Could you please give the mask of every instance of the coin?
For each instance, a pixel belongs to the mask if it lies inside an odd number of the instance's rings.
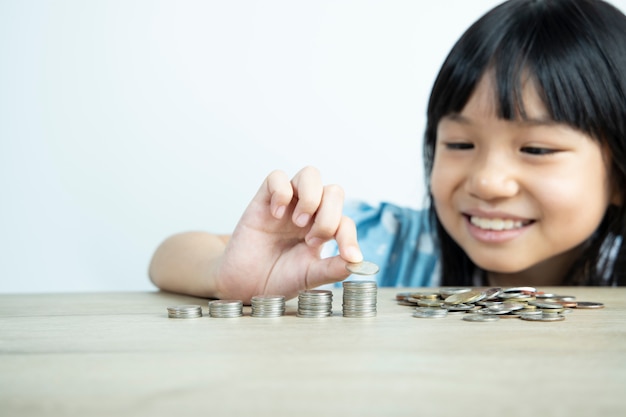
[[[470,290],[472,291],[454,294],[447,297],[444,301],[447,304],[460,304],[475,303],[481,300],[486,296],[485,292],[474,290]]]
[[[420,318],[445,318],[448,313],[446,309],[422,307],[424,308],[416,308],[413,313],[413,317]]]
[[[417,301],[417,305],[421,307],[440,307],[442,303],[442,301],[441,300],[421,299]]]
[[[486,314],[468,314],[464,316],[463,315],[463,320],[473,322],[492,322],[500,320],[500,318],[498,315]]]
[[[595,309],[604,308],[604,304],[602,303],[596,302],[592,302],[578,301],[576,304],[576,308],[583,309]]]
[[[537,292],[536,288],[527,286],[523,286],[521,287],[513,287],[504,289],[503,292],[506,293],[522,292],[527,293],[535,293]]]
[[[346,263],[346,269],[350,272],[354,274],[363,275],[373,275],[379,272],[379,267],[375,263],[367,261],[363,261],[358,263]]]
[[[470,304],[444,304],[442,307],[450,312],[453,311],[459,311],[466,312],[474,309],[474,306]]]
[[[547,315],[543,314],[539,315],[540,314],[529,314],[523,313],[520,318],[523,320],[532,321],[550,322],[555,321],[561,321],[566,320],[564,316],[560,314],[551,314]]]
[[[396,294],[396,300],[399,301],[405,301],[412,296],[412,293],[410,292],[400,292]]]
[[[485,297],[484,299],[486,300],[490,300],[495,298],[499,296],[502,292],[503,291],[502,288],[496,287],[492,288],[490,288],[485,291],[486,296]]]
[[[562,301],[556,300],[558,301],[553,301],[555,302],[562,305],[564,307],[571,308],[576,308],[578,303],[575,301]]]
[[[466,293],[471,291],[473,289],[469,288],[441,288],[439,292],[442,298],[446,299],[445,298],[455,294]]]
[[[555,302],[539,301],[536,301],[528,303],[539,308],[552,309],[556,309],[564,307],[560,304]]]

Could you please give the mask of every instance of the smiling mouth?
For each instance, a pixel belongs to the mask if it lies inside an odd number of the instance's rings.
[[[532,223],[532,220],[519,220],[499,218],[484,218],[476,216],[467,216],[471,224],[483,230],[488,230],[499,231],[520,229]]]

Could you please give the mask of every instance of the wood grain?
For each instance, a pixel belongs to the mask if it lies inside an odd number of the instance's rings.
[[[469,323],[454,315],[441,319],[420,319],[412,317],[412,308],[396,304],[395,294],[406,289],[379,289],[377,317],[368,319],[341,317],[341,288],[334,293],[334,317],[318,319],[296,318],[297,299],[287,301],[287,315],[276,319],[251,318],[248,306],[243,317],[232,319],[168,319],[166,306],[177,304],[201,304],[207,313],[207,300],[165,293],[116,293],[0,295],[0,416],[222,416],[353,416],[483,416],[487,415],[626,416],[626,288],[543,288],[541,289],[576,296],[578,300],[603,302],[607,307],[599,310],[575,310],[564,322],[546,323],[514,319],[488,323]]]

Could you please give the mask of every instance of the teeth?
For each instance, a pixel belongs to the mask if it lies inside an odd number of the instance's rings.
[[[474,216],[470,216],[470,222],[474,225],[482,229],[489,230],[494,230],[498,231],[505,230],[510,230],[520,228],[524,226],[523,222],[519,220],[515,220],[498,218],[482,218]]]

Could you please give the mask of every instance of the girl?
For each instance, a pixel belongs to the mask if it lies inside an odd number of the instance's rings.
[[[381,285],[415,286],[442,285],[625,285],[626,279],[624,188],[626,178],[626,18],[620,11],[605,2],[593,0],[510,0],[493,9],[471,26],[455,45],[443,65],[432,89],[424,145],[424,157],[430,201],[429,210],[416,211],[387,204],[376,207],[359,204],[343,208],[343,191],[338,185],[323,185],[318,171],[309,166],[290,179],[280,171],[271,172],[242,216],[232,236],[217,236],[205,233],[184,233],[170,237],[156,250],[150,266],[151,280],[162,289],[204,297],[235,298],[248,302],[253,295],[276,292],[292,298],[301,290],[347,278],[346,262],[360,262],[364,256],[382,266],[377,278]],[[334,240],[339,254],[321,257],[323,244]]]

